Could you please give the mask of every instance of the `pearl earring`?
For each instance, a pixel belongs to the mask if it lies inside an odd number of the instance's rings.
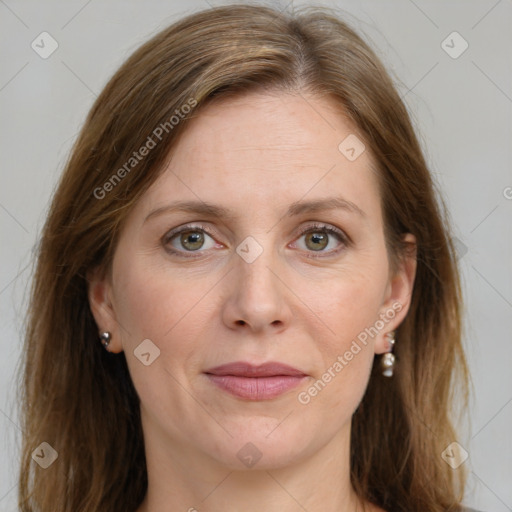
[[[100,338],[101,342],[106,350],[108,350],[108,347],[111,340],[111,333],[109,332],[103,332],[102,334],[101,332]]]
[[[388,340],[390,347],[390,351],[384,354],[383,355],[380,363],[382,371],[382,375],[388,377],[392,377],[395,368],[396,358],[394,354],[392,353],[393,347],[395,343],[394,332],[388,333]]]

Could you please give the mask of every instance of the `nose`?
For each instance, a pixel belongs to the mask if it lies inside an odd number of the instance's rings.
[[[292,312],[290,308],[290,297],[294,295],[287,286],[282,267],[277,263],[277,259],[270,254],[271,250],[266,250],[251,263],[234,254],[233,270],[229,272],[228,283],[228,294],[223,306],[223,322],[231,329],[243,330],[249,332],[275,334],[286,329],[292,319]]]

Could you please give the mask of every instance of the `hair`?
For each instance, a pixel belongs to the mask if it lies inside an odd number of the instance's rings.
[[[26,326],[20,382],[22,446],[18,501],[21,512],[134,511],[141,503],[147,490],[147,473],[138,397],[129,373],[124,353],[113,354],[103,350],[89,305],[87,275],[92,268],[109,271],[119,234],[129,211],[160,174],[165,161],[192,117],[200,115],[201,107],[217,99],[254,91],[325,95],[337,102],[371,153],[380,186],[386,241],[391,261],[411,253],[403,241],[404,232],[416,236],[417,269],[409,312],[397,330],[395,353],[400,366],[391,379],[382,378],[375,363],[364,398],[352,418],[351,451],[351,483],[359,496],[391,512],[459,511],[466,478],[462,467],[454,470],[442,460],[441,453],[455,438],[453,411],[455,390],[462,389],[461,398],[467,403],[468,375],[461,339],[461,291],[454,249],[448,232],[446,209],[434,185],[407,110],[386,70],[368,44],[331,9],[310,7],[290,13],[259,5],[230,5],[193,13],[160,32],[133,53],[108,82],[91,109],[70,154],[53,199],[39,243]],[[57,461],[45,470],[33,463],[32,452],[44,440],[58,452]],[[144,146],[148,149],[143,159],[134,154]]]

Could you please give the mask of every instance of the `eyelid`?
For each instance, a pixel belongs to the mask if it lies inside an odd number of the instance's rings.
[[[162,239],[166,244],[172,238],[176,235],[184,231],[191,231],[195,230],[199,231],[203,231],[210,236],[213,237],[209,227],[200,223],[201,222],[195,222],[197,223],[192,223],[181,225],[166,232],[162,238]]]
[[[301,236],[309,232],[317,230],[320,231],[325,231],[336,234],[346,243],[350,243],[351,241],[350,237],[341,229],[329,223],[320,222],[316,221],[312,221],[305,227],[301,227],[298,236]]]

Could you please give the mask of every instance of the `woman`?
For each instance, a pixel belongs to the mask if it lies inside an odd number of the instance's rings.
[[[211,9],[185,18],[148,41],[117,71],[95,103],[76,142],[52,204],[39,249],[25,348],[23,457],[18,497],[22,511],[292,511],[463,511],[464,465],[446,462],[457,456],[450,401],[456,383],[465,391],[467,374],[460,333],[460,288],[453,250],[431,178],[407,113],[391,81],[375,54],[347,25],[325,10],[306,10],[292,16],[264,7],[238,5]]]

